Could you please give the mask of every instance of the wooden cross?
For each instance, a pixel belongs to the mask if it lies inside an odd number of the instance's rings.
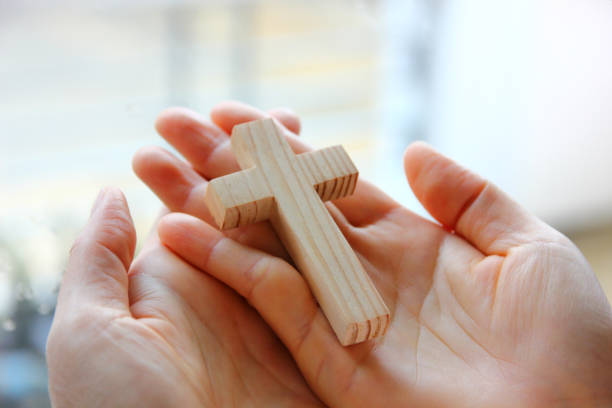
[[[282,133],[283,131],[273,119],[265,119],[234,126],[231,139],[232,149],[242,170],[213,180],[208,185],[205,197],[206,203],[220,229],[227,229],[266,220],[270,221],[300,271],[307,281],[314,295],[342,345],[348,345],[361,342],[384,334],[389,324],[390,314],[380,295],[326,208],[323,201],[336,199],[352,194],[356,185],[358,171],[341,145],[312,152],[295,155]]]

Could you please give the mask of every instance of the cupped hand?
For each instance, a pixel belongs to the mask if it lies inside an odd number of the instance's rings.
[[[102,191],[94,207],[88,224],[72,248],[69,263],[63,278],[54,319],[47,345],[50,396],[55,407],[202,407],[235,406],[321,406],[320,402],[311,392],[286,349],[259,315],[239,296],[225,285],[181,259],[160,243],[155,233],[150,237],[136,260],[132,261],[136,238],[132,221],[123,195],[116,188]]]
[[[493,185],[419,142],[409,147],[405,155],[406,176],[415,195],[438,223],[430,222],[405,209],[369,183],[359,181],[355,194],[327,206],[391,309],[392,319],[386,337],[350,347],[340,346],[301,276],[286,260],[286,254],[266,222],[223,234],[209,225],[211,220],[202,200],[208,179],[239,170],[228,146],[233,125],[270,115],[239,103],[224,103],[212,110],[212,123],[184,109],[171,109],[160,116],[156,128],[189,162],[182,162],[168,152],[151,147],[140,152],[135,159],[134,169],[171,210],[193,215],[171,214],[162,219],[158,228],[162,242],[183,259],[226,284],[248,300],[284,343],[313,391],[329,406],[521,406],[602,404],[612,399],[612,311],[588,263],[570,241],[520,207]],[[287,125],[286,136],[297,154],[309,148],[295,137],[299,122],[284,111],[277,119]],[[221,320],[226,314],[218,309],[217,315]]]

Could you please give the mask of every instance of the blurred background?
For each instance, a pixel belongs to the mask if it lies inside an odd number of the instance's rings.
[[[405,181],[401,159],[404,148],[413,140],[424,140],[502,187],[518,201],[573,239],[589,260],[608,296],[612,297],[612,181],[612,3],[608,0],[503,0],[235,1],[20,1],[0,0],[0,407],[48,407],[44,345],[53,314],[58,285],[72,241],[85,222],[98,189],[106,185],[118,185],[127,196],[140,238],[145,236],[161,204],[131,172],[131,156],[140,146],[165,143],[156,135],[152,124],[159,111],[170,105],[184,105],[205,114],[220,100],[238,99],[265,109],[280,106],[291,106],[302,118],[304,138],[317,147],[340,143],[350,152],[363,176],[415,211],[425,215]]]

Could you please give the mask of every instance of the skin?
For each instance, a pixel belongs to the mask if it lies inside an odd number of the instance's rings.
[[[92,211],[91,220],[74,246],[62,284],[48,346],[50,393],[55,406],[284,406],[318,405],[341,406],[606,406],[612,402],[612,309],[587,262],[568,239],[521,208],[496,187],[420,142],[410,146],[404,155],[406,175],[413,192],[438,223],[417,216],[368,183],[359,181],[355,195],[327,204],[334,219],[361,260],[390,309],[393,318],[384,338],[342,348],[299,273],[293,268],[282,246],[266,222],[223,233],[216,230],[202,199],[208,180],[238,170],[228,143],[233,125],[271,115],[284,125],[289,142],[297,153],[310,149],[296,137],[300,127],[297,117],[285,109],[265,113],[237,102],[225,102],[212,109],[211,122],[183,108],[163,111],[156,123],[158,131],[186,159],[185,163],[161,148],[144,148],[134,158],[134,170],[173,213],[163,217],[136,260],[132,261],[135,234],[125,199],[118,190],[105,190]]]

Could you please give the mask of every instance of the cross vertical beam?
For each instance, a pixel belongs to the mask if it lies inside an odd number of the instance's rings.
[[[334,199],[350,194],[354,191],[358,174],[354,165],[342,147],[338,146],[299,155],[294,154],[277,124],[271,119],[263,119],[234,127],[231,140],[232,147],[242,171],[212,180],[208,186],[205,199],[216,222],[223,229],[269,219],[298,268],[307,281],[314,295],[341,343],[347,345],[358,343],[384,334],[389,324],[390,314],[379,293],[324,205],[323,200]]]

